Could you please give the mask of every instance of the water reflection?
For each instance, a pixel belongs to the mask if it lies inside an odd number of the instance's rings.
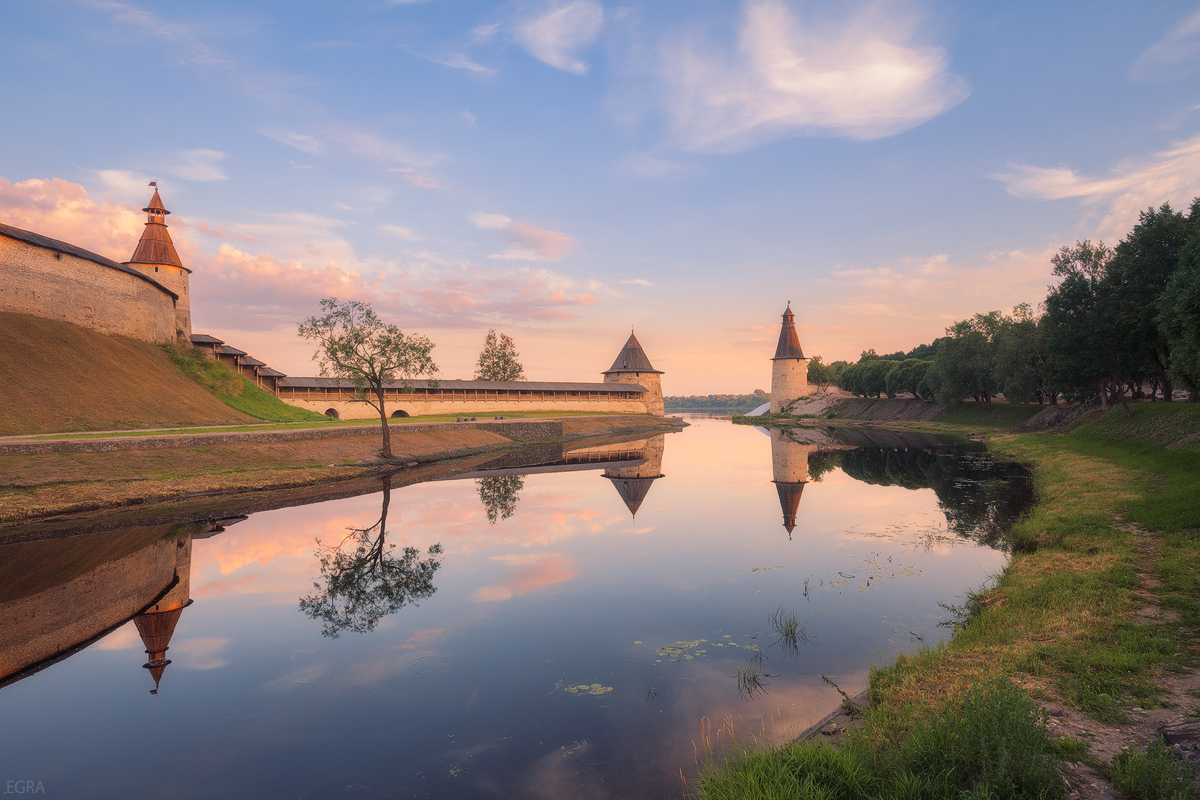
[[[206,526],[196,523],[134,529],[97,540],[55,539],[3,546],[0,561],[0,688],[16,682],[72,656],[132,619],[149,658],[145,666],[154,681],[154,695],[170,661],[165,655],[182,612],[190,603],[192,537]]]
[[[441,564],[441,544],[430,545],[424,558],[416,547],[407,546],[397,558],[396,545],[387,541],[387,518],[391,495],[390,479],[385,476],[382,480],[382,508],[378,520],[366,528],[348,528],[348,533],[336,544],[326,545],[316,541],[322,580],[313,584],[317,591],[300,600],[300,609],[311,618],[322,622],[322,635],[335,639],[344,631],[363,633],[374,630],[379,620],[409,604],[415,605],[434,594],[433,576]]]
[[[510,518],[515,512],[520,492],[524,487],[524,477],[520,475],[500,475],[476,479],[479,496],[490,524],[494,526],[498,522]]]
[[[171,742],[157,790],[169,796],[329,796],[350,787],[366,797],[666,797],[682,795],[680,775],[693,776],[696,728],[705,717],[744,740],[793,737],[840,701],[821,674],[854,693],[863,687],[868,665],[942,636],[938,604],[996,571],[1004,556],[977,544],[973,520],[987,529],[1020,511],[992,478],[1006,473],[980,453],[958,454],[931,439],[872,439],[864,433],[770,432],[705,419],[680,436],[593,442],[569,449],[544,447],[305,492],[338,499],[300,507],[293,496],[277,498],[272,510],[207,508],[202,517],[250,511],[237,525],[165,525],[73,536],[0,543],[0,674],[32,674],[31,666],[59,665],[0,692],[0,766],[60,774],[60,793],[119,798],[135,792],[139,766],[131,743],[150,737]],[[144,661],[164,691],[148,701]],[[941,537],[931,549],[917,546],[925,533]],[[778,536],[780,517],[795,540]],[[70,728],[47,722],[69,714]]]

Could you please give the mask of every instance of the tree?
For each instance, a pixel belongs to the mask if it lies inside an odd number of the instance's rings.
[[[1200,225],[1194,225],[1195,231],[1185,247],[1178,267],[1158,301],[1159,310],[1158,323],[1163,336],[1170,342],[1170,356],[1169,371],[1172,379],[1190,390],[1190,401],[1200,400]],[[1193,205],[1191,219],[1200,224],[1200,203]]]
[[[1052,388],[1053,374],[1046,344],[1046,328],[1043,317],[1036,316],[1029,304],[1022,304],[1014,308],[1012,317],[1003,318],[994,336],[996,381],[1000,391],[1009,402],[1022,403],[1036,399],[1039,404],[1048,398],[1051,404],[1057,404],[1057,391]]]
[[[1151,208],[1141,212],[1138,223],[1116,248],[1101,287],[1108,318],[1118,333],[1114,343],[1118,370],[1136,397],[1141,397],[1141,385],[1147,380],[1152,384],[1151,399],[1160,388],[1166,401],[1171,401],[1172,387],[1167,371],[1170,363],[1170,339],[1165,336],[1157,323],[1159,311],[1158,301],[1179,264],[1181,253],[1191,234],[1189,220],[1165,203],[1157,209]]]
[[[398,558],[385,540],[390,491],[389,477],[384,477],[382,509],[379,520],[366,528],[348,528],[348,535],[337,545],[325,547],[317,540],[323,582],[314,582],[315,593],[299,600],[300,609],[308,616],[323,623],[323,635],[335,639],[345,630],[360,633],[372,631],[380,619],[409,604],[416,604],[434,594],[433,576],[440,566],[442,549],[439,544],[430,546],[424,559],[416,548],[406,547]]]
[[[423,375],[434,377],[438,370],[430,355],[435,344],[420,334],[404,334],[396,325],[383,323],[367,304],[357,301],[340,302],[333,297],[319,301],[325,315],[311,317],[300,324],[298,331],[302,338],[316,341],[319,346],[314,358],[318,363],[321,376],[351,381],[354,388],[354,400],[368,403],[380,414],[382,430],[382,457],[391,458],[392,454],[385,400],[385,388],[395,388],[391,385],[400,381],[403,389],[411,390],[411,380]]]
[[[819,391],[824,392],[828,386],[836,381],[837,373],[834,367],[823,363],[821,356],[814,356],[809,361],[807,368],[807,379],[809,384],[816,386]]]
[[[514,340],[506,334],[499,334],[493,329],[486,335],[484,345],[479,355],[474,376],[476,380],[495,381],[525,381],[523,365],[517,360],[519,355],[516,350]]]
[[[947,335],[941,344],[926,380],[935,387],[938,401],[944,405],[970,397],[990,408],[992,396],[998,392],[994,369],[995,359],[994,336],[1001,323],[1002,315],[997,310],[986,314],[977,314],[969,320],[960,321],[946,329]]]

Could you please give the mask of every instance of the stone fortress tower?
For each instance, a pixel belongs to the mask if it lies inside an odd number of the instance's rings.
[[[776,486],[783,515],[783,524],[790,538],[796,525],[796,518],[803,491],[808,479],[809,455],[817,450],[816,444],[804,444],[793,439],[786,430],[771,427],[770,432],[773,475],[773,482]]]
[[[643,459],[629,466],[613,467],[603,471],[603,477],[611,480],[619,495],[634,518],[655,480],[663,477],[662,464],[665,445],[665,435],[658,435],[635,445],[643,455]]]
[[[770,414],[778,414],[796,399],[807,396],[810,392],[807,377],[807,367],[808,361],[803,354],[795,325],[795,316],[791,310],[789,302],[783,316],[783,322],[776,352],[772,360],[772,373]]]
[[[171,213],[165,209],[158,192],[156,182],[151,182],[155,189],[148,206],[142,209],[148,216],[143,233],[132,257],[125,265],[137,270],[178,295],[175,307],[177,335],[182,342],[188,342],[192,332],[189,293],[189,276],[191,270],[184,267],[175,249],[165,221],[165,216]]]
[[[634,333],[633,331],[611,367],[603,373],[605,383],[623,383],[640,385],[649,390],[645,396],[646,412],[659,416],[665,416],[665,404],[661,382],[662,371],[654,369]]]

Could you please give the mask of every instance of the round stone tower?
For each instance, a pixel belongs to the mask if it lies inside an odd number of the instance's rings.
[[[783,315],[783,322],[775,356],[773,357],[770,414],[777,414],[784,410],[796,399],[807,396],[810,392],[807,377],[807,360],[803,354],[795,325],[795,318],[789,303]]]
[[[660,376],[664,373],[653,368],[635,335],[631,332],[630,337],[618,355],[611,368],[603,373],[605,383],[625,383],[639,385],[648,390],[643,396],[647,413],[665,417],[665,405]]]
[[[188,343],[192,331],[190,315],[189,278],[190,270],[184,267],[175,249],[165,221],[165,216],[169,214],[161,200],[155,183],[151,183],[155,190],[150,202],[144,210],[148,216],[143,233],[132,257],[126,264],[146,275],[179,296],[175,306],[177,334],[182,342]]]

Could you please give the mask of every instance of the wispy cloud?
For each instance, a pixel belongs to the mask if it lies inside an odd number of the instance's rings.
[[[621,280],[620,283],[624,285],[633,285],[645,287],[653,287],[656,285],[643,278],[636,278],[630,279]]]
[[[169,43],[171,56],[180,64],[194,67],[210,74],[223,74],[230,85],[246,96],[274,103],[298,103],[299,99],[294,90],[303,82],[295,76],[252,69],[231,53],[201,36],[188,24],[165,19],[132,3],[114,2],[107,0],[80,0],[84,4],[109,13],[115,20],[141,29]]]
[[[600,4],[591,0],[576,0],[568,3],[556,3],[542,7],[540,11],[517,20],[514,26],[514,37],[534,57],[555,68],[579,75],[587,74],[588,66],[575,54],[596,40],[604,30],[604,11]]]
[[[472,222],[478,229],[495,231],[516,246],[501,253],[489,255],[488,258],[502,260],[559,261],[567,255],[576,240],[573,236],[552,230],[536,227],[527,223],[512,219],[503,214],[485,213],[477,213],[469,216]]]
[[[401,168],[392,168],[386,171],[400,174],[411,183],[422,188],[436,189],[440,189],[444,188],[440,180],[435,176],[425,172],[409,167],[403,167]]]
[[[181,179],[202,182],[216,182],[229,179],[219,164],[228,157],[226,153],[209,149],[198,149],[181,152],[177,163],[167,168],[167,173]]]
[[[618,170],[623,174],[637,177],[660,178],[667,178],[678,177],[691,173],[691,169],[683,164],[645,153],[635,153],[624,156],[617,161]]]
[[[840,21],[802,19],[779,0],[747,0],[734,45],[694,33],[662,47],[659,74],[664,92],[663,102],[677,144],[685,150],[703,152],[738,152],[765,142],[801,135],[841,136],[864,141],[901,133],[939,115],[963,101],[970,92],[965,80],[950,73],[944,48],[914,43],[917,17],[881,3],[867,4]]]
[[[496,73],[495,69],[478,63],[472,60],[464,53],[449,53],[441,55],[436,55],[419,52],[409,48],[405,48],[405,52],[417,57],[445,66],[470,72],[483,76],[489,76]]]
[[[410,228],[402,226],[387,224],[382,224],[378,227],[383,231],[406,241],[418,241],[420,237],[417,236]]]
[[[1080,198],[1087,204],[1107,203],[1107,211],[1098,232],[1106,236],[1123,234],[1135,221],[1139,211],[1167,200],[1184,205],[1200,192],[1200,135],[1173,145],[1168,149],[1138,161],[1126,161],[1109,171],[1108,176],[1092,177],[1082,175],[1067,167],[1041,167],[1011,163],[1006,171],[989,176],[1002,182],[1009,193],[1015,196],[1045,200]]]
[[[1195,11],[1139,56],[1130,67],[1129,73],[1130,79],[1142,81],[1162,81],[1180,78],[1195,72],[1200,65],[1200,11]]]
[[[286,130],[271,129],[260,131],[263,135],[306,153],[319,156],[324,150],[324,144],[314,136]]]

